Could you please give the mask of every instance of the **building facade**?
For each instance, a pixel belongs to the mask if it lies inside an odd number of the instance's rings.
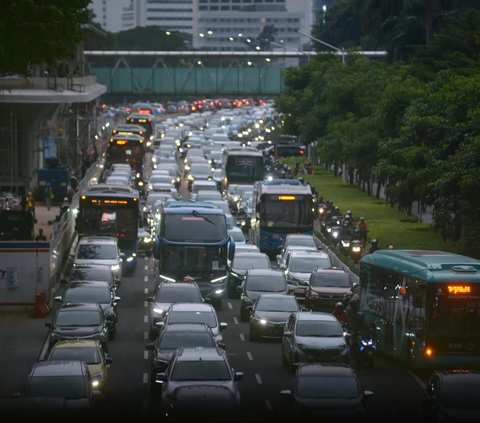
[[[128,8],[131,4],[131,0],[92,0],[89,6],[90,10],[92,10],[95,16],[94,21],[100,24],[103,30],[110,32],[118,32],[125,29],[131,29],[129,28],[125,28],[122,18],[123,18],[124,8]]]

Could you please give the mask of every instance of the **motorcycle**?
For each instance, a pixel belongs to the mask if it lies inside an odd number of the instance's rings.
[[[350,242],[350,256],[355,263],[358,263],[359,261],[362,257],[362,251],[363,249],[361,240],[355,239]]]
[[[336,245],[340,237],[341,231],[341,227],[339,226],[332,226],[328,232],[328,236],[334,245]]]
[[[322,221],[324,220],[326,216],[327,208],[325,204],[323,203],[319,203],[318,206],[318,212],[317,216],[318,220]]]
[[[332,230],[333,227],[340,227],[341,223],[341,218],[337,217],[338,216],[334,216],[329,219],[323,220],[321,223],[321,231],[323,235],[327,238],[330,238],[330,234]]]
[[[348,342],[350,346],[350,350],[353,357],[358,365],[366,365],[373,368],[375,364],[375,356],[376,346],[373,337],[373,329],[370,329],[369,336],[365,336],[366,334],[347,335],[349,338]]]

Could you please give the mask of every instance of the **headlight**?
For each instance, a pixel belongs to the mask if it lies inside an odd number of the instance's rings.
[[[226,276],[222,276],[224,277],[217,278],[210,281],[213,284],[218,284],[223,282],[226,278]]]
[[[212,162],[212,160],[209,160],[208,163],[211,164]]]
[[[301,344],[302,343],[297,343],[297,348],[302,349],[300,350],[304,350],[306,348],[305,345]]]
[[[346,344],[343,344],[339,346],[338,349],[339,350],[344,350],[342,349],[346,348]]]
[[[192,168],[190,166],[186,165],[185,164],[185,168],[186,170],[190,170]]]
[[[176,282],[176,280],[172,278],[161,275],[159,275],[160,278],[166,280],[170,282]]]
[[[337,232],[332,232],[332,236],[335,238],[338,237],[339,233]]]
[[[113,265],[111,268],[112,271],[115,271],[120,269],[120,267],[117,263],[117,265]]]
[[[138,178],[140,178],[140,173],[137,173],[136,176]]]
[[[216,295],[223,293],[224,290],[223,289],[221,290],[217,290],[216,289],[215,294],[218,294]]]
[[[146,237],[142,240],[147,243],[148,243],[152,241],[152,238],[148,237]]]
[[[156,162],[157,160],[157,158],[156,157],[152,157],[152,162]]]
[[[261,324],[265,324],[268,322],[266,320],[262,319],[260,321]]]
[[[191,175],[188,175],[187,179],[188,177],[188,180],[193,181],[194,179],[195,178]]]
[[[153,185],[149,185],[149,189],[152,190],[153,189]]]
[[[359,247],[353,247],[353,251],[356,252],[360,252],[361,248]]]
[[[213,173],[215,170],[215,168],[212,167],[211,170]]]
[[[246,222],[244,221],[242,221],[241,225],[244,226],[245,226]]]
[[[240,277],[237,273],[233,272],[230,273],[230,274],[235,277]]]
[[[142,186],[145,184],[141,181],[139,181],[138,184],[138,186]]]
[[[179,176],[178,178],[177,176],[177,180],[179,183],[181,178]]]
[[[147,147],[150,147],[152,144],[149,140],[146,144]]]
[[[163,312],[163,310],[158,308],[154,308],[154,309],[153,311],[158,314],[162,314]]]
[[[175,183],[176,181],[176,179],[172,179],[172,183]]]
[[[346,242],[342,240],[341,243],[342,241],[342,246],[344,247],[348,247],[350,246],[350,242]]]
[[[362,340],[362,345],[366,346],[369,344],[364,340]]]
[[[314,293],[312,290],[310,294],[312,298],[317,298],[320,296],[315,292]]]
[[[323,207],[322,209],[321,207],[319,210],[320,213],[323,213],[324,211]]]
[[[184,163],[187,163],[188,159],[186,157],[184,160]]]
[[[129,259],[128,257],[126,261],[129,262],[133,261],[134,257],[129,257]]]
[[[233,201],[238,201],[238,197],[234,196]]]
[[[267,180],[268,179],[270,181],[274,180],[273,179],[272,176],[268,176]]]
[[[329,232],[330,233],[332,229],[329,227],[326,228],[327,232]]]
[[[181,153],[185,150],[183,148],[179,148],[179,152]]]
[[[251,303],[255,302],[250,298],[245,296],[244,298],[243,298],[245,302]]]

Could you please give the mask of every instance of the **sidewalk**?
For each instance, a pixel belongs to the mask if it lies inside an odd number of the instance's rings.
[[[55,224],[48,225],[48,221],[55,221],[55,217],[59,214],[60,210],[59,208],[59,204],[53,204],[48,211],[45,203],[37,202],[35,206],[35,210],[37,222],[35,225],[35,236],[38,235],[39,229],[42,228],[47,239],[50,240],[52,236],[54,230]]]

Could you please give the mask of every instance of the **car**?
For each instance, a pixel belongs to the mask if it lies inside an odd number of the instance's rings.
[[[196,197],[198,192],[202,190],[207,191],[205,190],[217,192],[216,185],[213,181],[198,180],[193,182],[192,181],[191,192],[191,201],[196,201]]]
[[[151,234],[144,228],[146,227],[142,227],[138,229],[138,238],[137,251],[137,255],[142,254],[143,254],[147,257],[151,256],[153,252],[153,238]]]
[[[160,174],[152,175],[150,178],[148,185],[148,191],[153,190],[154,184],[160,183],[161,184],[171,184],[173,187],[177,179],[171,177],[170,175],[165,173],[166,174]]]
[[[429,379],[425,392],[422,411],[422,421],[429,421],[454,422],[478,422],[480,419],[480,405],[478,399],[478,394],[480,387],[480,372],[477,370],[443,370],[433,372]]]
[[[85,362],[79,361],[40,361],[33,365],[28,375],[22,392],[11,395],[16,398],[63,398],[66,400],[68,409],[75,416],[92,408],[95,398],[101,397],[101,392],[96,390],[92,389],[92,382],[88,367]]]
[[[241,197],[243,193],[249,191],[253,191],[254,188],[253,185],[236,185],[236,186],[233,192],[233,197],[231,201],[231,205],[232,214],[236,214],[237,210],[237,203]]]
[[[55,297],[54,300],[63,304],[98,304],[101,308],[106,319],[108,328],[109,340],[113,340],[116,334],[118,317],[117,303],[122,299],[114,294],[116,293],[107,282],[89,281],[80,281],[76,282],[70,282],[64,295]]]
[[[155,325],[164,319],[165,314],[171,305],[175,303],[201,303],[205,301],[197,284],[186,282],[163,282],[158,287],[156,291],[155,297],[146,298],[150,305],[150,339],[155,339],[159,332],[159,328]]]
[[[70,275],[68,279],[61,279],[61,284],[66,284],[72,281],[101,281],[108,282],[111,286],[117,290],[120,286],[121,282],[120,279],[116,279],[112,271],[111,266],[105,265],[96,265],[90,264],[88,265],[79,265],[72,268]]]
[[[122,270],[122,258],[125,255],[119,251],[118,244],[118,239],[114,237],[88,236],[80,239],[77,246],[73,266],[81,266],[87,264],[97,264],[110,266],[115,278],[121,280]]]
[[[194,181],[211,181],[214,187],[215,192],[217,188],[215,182],[210,180],[212,179],[212,172],[211,167],[208,163],[196,162],[192,163],[192,164],[187,177],[188,183],[188,189],[191,190],[193,185]]]
[[[332,310],[337,302],[342,302],[345,298],[346,293],[355,289],[355,287],[350,280],[348,273],[343,268],[324,268],[322,269],[317,269],[310,275],[310,279],[304,293],[305,297],[305,306],[310,309],[315,310]]]
[[[304,297],[305,293],[305,289],[310,280],[311,273],[318,268],[331,268],[331,263],[327,254],[319,251],[300,251],[293,251],[287,256],[286,263],[279,268],[284,271],[288,282],[289,283],[298,287],[294,295]]]
[[[246,308],[251,310],[249,330],[249,335],[250,341],[255,341],[262,337],[271,338],[277,338],[281,339],[283,335],[285,326],[291,313],[301,311],[301,309],[294,297],[283,294],[262,294],[257,301],[254,306],[250,306]]]
[[[152,351],[151,358],[151,385],[152,391],[159,387],[155,381],[156,373],[164,373],[175,351],[180,347],[189,348],[201,347],[208,348],[216,348],[217,345],[224,350],[225,346],[223,343],[217,343],[210,327],[204,323],[181,323],[177,324],[171,324],[164,328],[160,335],[157,339],[155,343],[146,344],[146,350]]]
[[[166,316],[163,321],[155,323],[158,327],[162,329],[173,323],[205,323],[210,327],[217,343],[223,341],[222,331],[228,327],[228,324],[223,322],[219,323],[214,307],[212,305],[203,303],[178,303],[176,304],[172,304],[166,313]]]
[[[314,247],[295,246],[289,245],[291,246],[286,247],[284,251],[280,254],[276,256],[277,262],[278,267],[280,268],[285,265],[288,257],[291,252],[296,251],[300,251],[307,252],[305,251],[314,252],[318,251],[318,248]]]
[[[164,410],[168,410],[170,398],[177,388],[192,386],[219,386],[228,388],[234,394],[237,404],[240,405],[240,394],[237,382],[243,379],[243,373],[236,372],[231,368],[226,355],[221,348],[180,348],[174,354],[165,373],[160,373],[156,375],[156,382],[162,383],[162,405]]]
[[[231,264],[228,268],[227,279],[227,292],[230,298],[234,298],[238,297],[238,286],[240,286],[243,281],[248,269],[270,269],[271,266],[269,258],[266,254],[258,252],[240,252],[235,252],[234,258]]]
[[[299,363],[310,363],[314,362],[331,363],[350,363],[350,352],[341,326],[337,319],[330,313],[303,311],[291,313],[285,328],[282,338],[282,363],[285,367],[290,366],[291,371],[295,370]]]
[[[220,202],[220,201],[224,202],[227,206],[228,207],[227,203],[223,200],[221,193],[217,191],[209,190],[205,191],[201,190],[197,194],[195,201],[200,202],[214,202],[212,201]]]
[[[236,245],[235,250],[235,254],[239,253],[248,252],[260,252],[259,248],[257,246],[250,244],[247,244],[243,245]]]
[[[252,269],[247,271],[245,278],[241,285],[237,289],[241,293],[240,316],[240,320],[243,322],[248,322],[250,315],[250,310],[246,308],[253,306],[262,293],[280,293],[287,294],[289,291],[284,273],[277,270],[267,269]]]
[[[281,391],[281,395],[290,401],[292,406],[290,419],[297,421],[321,421],[328,420],[334,416],[335,421],[364,421],[366,414],[366,402],[374,393],[370,391],[362,391],[360,383],[354,371],[350,366],[343,364],[307,364],[299,368],[292,382],[292,389]]]
[[[320,246],[318,241],[313,235],[303,234],[288,234],[285,238],[282,244],[278,249],[282,252],[279,254],[283,254],[285,250],[288,246],[300,246],[314,248],[318,248]]]
[[[160,193],[167,194],[171,196],[175,199],[179,199],[179,195],[177,189],[170,183],[165,184],[161,183],[154,183],[152,189],[149,190],[149,195],[152,194]]]
[[[115,361],[106,355],[101,346],[98,340],[68,340],[66,341],[58,341],[53,347],[47,359],[49,361],[81,361],[87,364],[92,381],[92,388],[100,392],[99,398],[106,398],[110,391],[109,366]]]
[[[285,157],[296,157],[301,156],[305,154],[305,149],[300,146],[287,144],[283,145],[279,144],[281,145],[278,145],[278,151],[275,150],[275,146],[273,146],[273,145],[265,150],[267,154],[276,156]]]
[[[51,322],[46,322],[45,326],[51,330],[48,339],[50,349],[58,340],[90,339],[99,340],[104,351],[108,353],[108,327],[106,318],[100,305],[96,304],[62,304],[55,314]]]
[[[246,244],[246,241],[245,236],[241,228],[235,227],[228,229],[227,232],[231,239],[233,239],[235,243],[235,245],[239,245]]]

